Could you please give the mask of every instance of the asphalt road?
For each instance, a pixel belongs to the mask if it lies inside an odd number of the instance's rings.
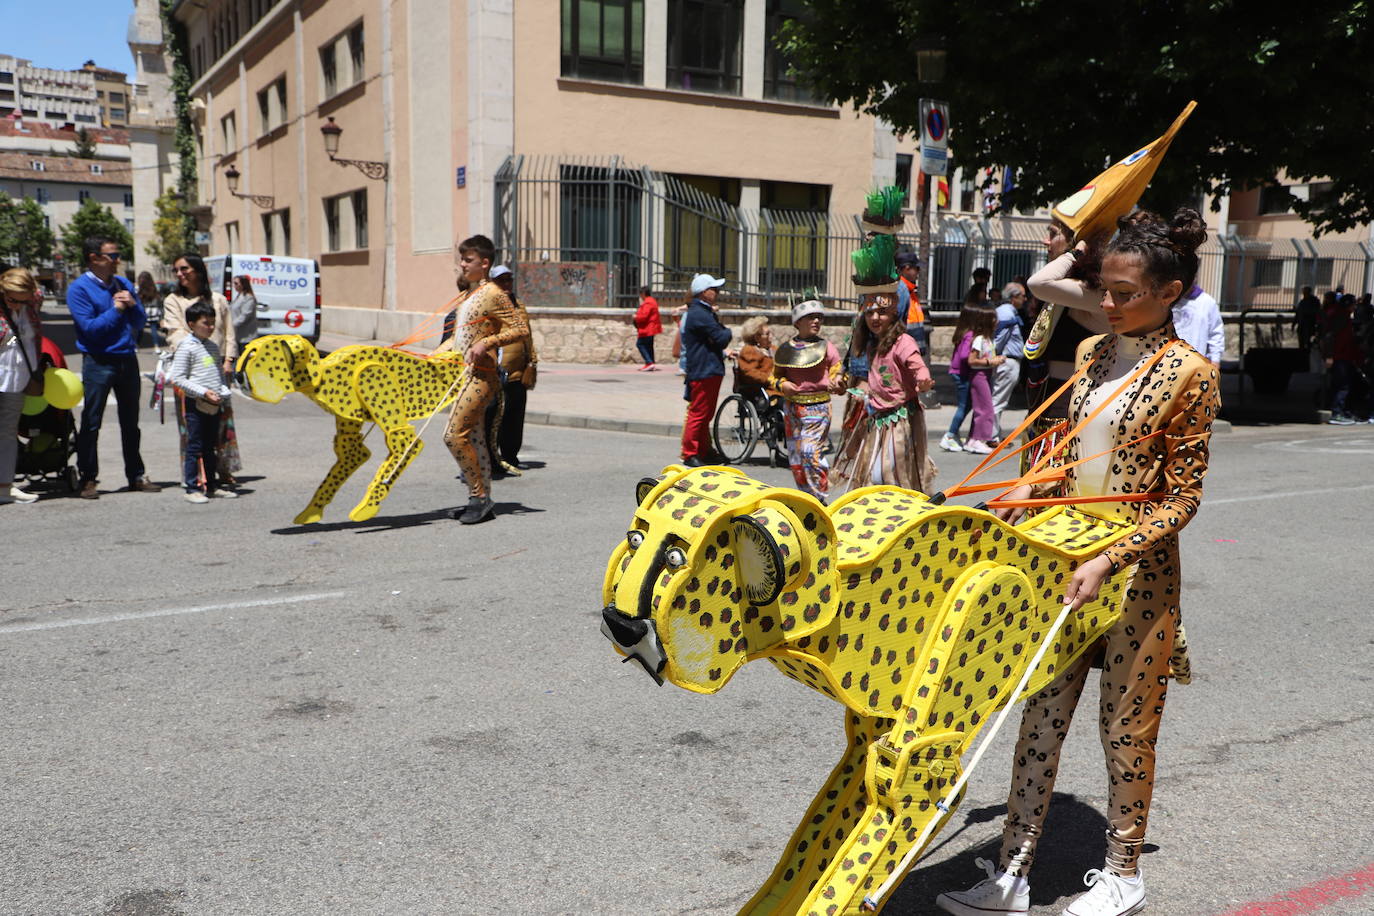
[[[0,507],[7,559],[0,577],[0,684],[6,729],[0,748],[0,914],[731,914],[756,890],[841,748],[841,709],[761,664],[747,667],[716,697],[657,687],[636,667],[621,665],[597,630],[604,562],[631,518],[634,482],[675,457],[669,438],[531,427],[525,457],[539,466],[495,488],[499,518],[467,529],[442,514],[465,499],[437,432],[372,522],[347,522],[364,480],[354,479],[318,526],[291,524],[330,460],[331,420],[296,396],[281,405],[240,404],[238,421],[249,491],[241,500],[190,506],[174,491]],[[1374,811],[1369,784],[1374,714],[1368,515],[1374,503],[1374,428],[1280,427],[1217,436],[1204,509],[1185,534],[1185,604],[1197,679],[1171,691],[1145,872],[1154,914],[1211,916],[1374,865]],[[1032,890],[1035,916],[1058,913],[1102,856],[1104,785],[1091,685],[1070,740]],[[936,892],[981,878],[973,858],[995,853],[1014,730],[1008,728],[973,781],[964,805],[885,912],[931,914]],[[155,480],[175,481],[176,431],[145,419],[145,455]],[[102,441],[106,481],[121,482],[113,409]],[[1372,894],[1331,899],[1321,914],[1372,914]],[[973,457],[940,455],[946,485]],[[782,482],[787,472],[754,466],[754,475]]]

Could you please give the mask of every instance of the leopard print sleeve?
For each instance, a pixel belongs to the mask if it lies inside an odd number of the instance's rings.
[[[507,295],[492,283],[486,292],[486,298],[483,304],[489,326],[493,324],[497,326],[496,331],[481,340],[489,352],[528,337],[530,332],[528,324],[522,311],[515,309]]]
[[[1165,426],[1162,480],[1149,489],[1159,489],[1165,494],[1159,500],[1142,503],[1139,523],[1134,531],[1102,553],[1111,562],[1113,572],[1138,561],[1167,537],[1176,536],[1196,514],[1202,495],[1202,482],[1207,470],[1211,429],[1220,404],[1217,368],[1201,358],[1175,398],[1177,407]]]

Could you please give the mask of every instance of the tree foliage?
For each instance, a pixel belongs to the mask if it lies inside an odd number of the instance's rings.
[[[193,219],[187,214],[183,200],[169,190],[155,200],[157,213],[153,226],[153,237],[145,247],[145,251],[160,263],[169,265],[184,254],[197,251],[194,239],[195,228]]]
[[[132,260],[133,254],[133,238],[109,208],[91,199],[87,199],[73,216],[71,220],[61,228],[61,251],[69,272],[75,275],[84,268],[83,248],[84,240],[89,237],[103,237],[118,243],[124,258]]]
[[[5,193],[0,191],[0,262],[7,266],[22,266],[36,269],[41,264],[52,259],[55,243],[54,233],[45,225],[43,212],[37,201],[27,197],[15,200]]]
[[[1017,187],[1003,195],[1002,206],[1037,206],[1059,201],[1111,162],[1158,136],[1192,98],[1199,106],[1177,137],[1142,204],[1165,209],[1192,198],[1200,190],[1223,193],[1274,183],[1281,172],[1294,183],[1330,179],[1330,188],[1308,200],[1293,200],[1293,209],[1322,231],[1340,231],[1374,219],[1374,157],[1367,152],[1367,129],[1374,116],[1374,46],[1367,0],[1310,0],[1298,22],[1291,7],[1234,0],[1183,0],[1105,5],[1084,0],[998,0],[953,4],[937,0],[807,0],[808,14],[786,25],[780,44],[799,73],[820,95],[880,115],[902,132],[917,132],[921,96],[944,98],[951,106],[950,152],[963,167],[1008,166],[1018,169]],[[922,40],[940,39],[947,52],[947,78],[937,87],[917,82],[915,45]]]
[[[97,142],[88,129],[81,127],[76,130],[76,136],[72,150],[67,154],[71,157],[85,159],[97,159]]]
[[[184,25],[171,14],[177,0],[161,0],[160,9],[164,33],[168,38],[166,45],[172,60],[171,83],[173,91],[176,122],[174,144],[178,154],[178,174],[177,187],[187,202],[197,201],[196,147],[190,106],[191,102],[190,89],[192,82],[188,64],[189,46]]]

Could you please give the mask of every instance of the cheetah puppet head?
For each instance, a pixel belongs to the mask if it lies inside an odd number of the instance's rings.
[[[638,507],[627,535],[611,555],[603,587],[603,633],[623,655],[640,663],[660,684],[666,679],[688,690],[715,693],[752,655],[823,628],[834,614],[837,585],[834,526],[819,501],[794,489],[768,486],[727,468],[687,469],[677,465],[666,468],[661,477],[642,479],[637,488]]]
[[[319,378],[319,354],[313,345],[300,335],[272,335],[256,339],[243,349],[236,366],[244,387],[255,400],[271,403],[279,402],[292,391],[308,393],[316,388]]]

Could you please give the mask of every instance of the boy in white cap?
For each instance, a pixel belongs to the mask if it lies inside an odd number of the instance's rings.
[[[783,395],[789,461],[797,486],[824,502],[828,499],[829,471],[830,393],[832,384],[843,366],[837,347],[820,336],[824,310],[819,300],[809,299],[795,306],[791,315],[797,336],[778,348],[774,357],[775,387]]]

